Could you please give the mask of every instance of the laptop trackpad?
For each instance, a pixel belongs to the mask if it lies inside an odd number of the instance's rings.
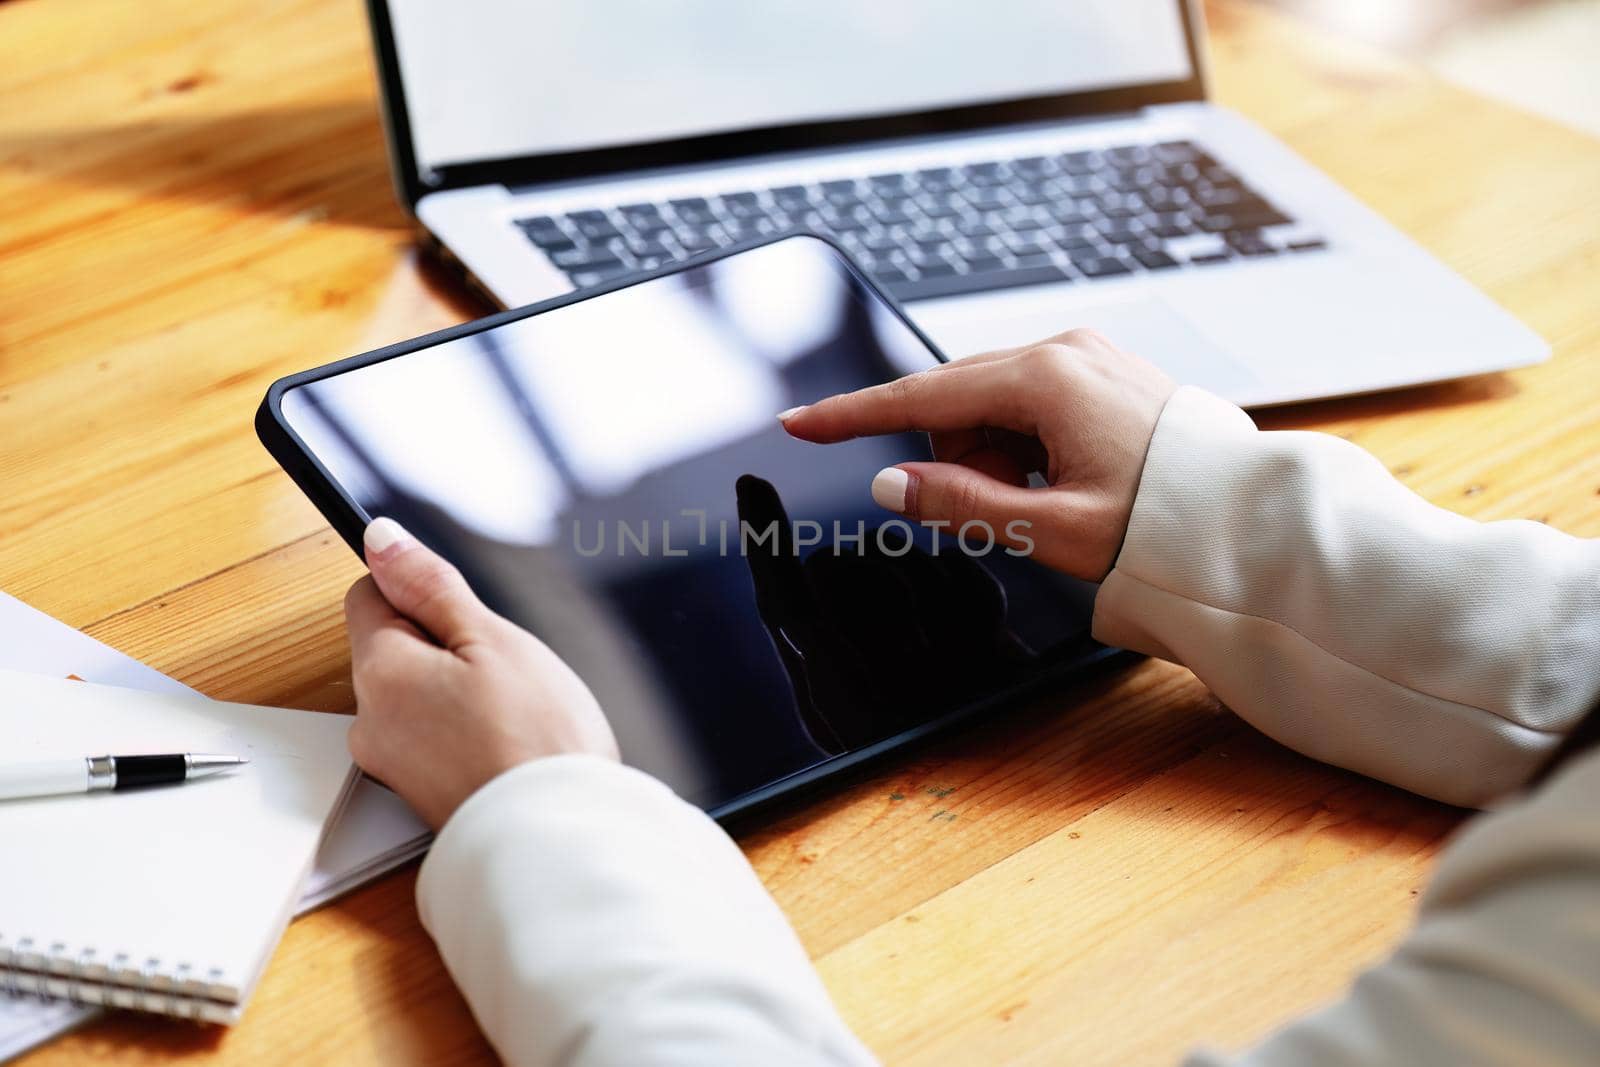
[[[1026,306],[961,313],[962,300],[930,306],[925,311],[912,304],[908,312],[948,356],[959,356],[1038,341],[1075,327],[1093,327],[1120,347],[1157,364],[1181,384],[1197,385],[1224,396],[1249,395],[1259,383],[1256,375],[1212,342],[1191,320],[1156,295],[1132,294],[1088,303],[1049,306],[1042,301],[1028,301]]]

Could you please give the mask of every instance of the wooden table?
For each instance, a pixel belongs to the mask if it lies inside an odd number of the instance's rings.
[[[415,263],[407,224],[389,190],[363,25],[356,2],[0,2],[0,587],[219,698],[329,709],[352,706],[339,599],[361,568],[253,439],[251,413],[277,376],[471,315],[478,309]],[[977,729],[904,759],[743,839],[753,863],[793,920],[850,1024],[890,1063],[1163,1064],[1198,1042],[1237,1047],[1338,992],[1401,936],[1439,845],[1461,814],[1299,758],[1245,729],[1181,669],[1151,662],[1061,695],[1002,729]],[[1269,426],[1319,427],[1359,441],[1432,501],[1484,518],[1532,517],[1584,536],[1600,535],[1600,212],[1600,142],[1465,93],[1238,0],[1211,6],[1218,95],[1263,123],[1552,340],[1556,358],[1540,368],[1374,398],[1316,404],[1263,416]],[[103,1020],[24,1059],[30,1067],[81,1062],[478,1063],[492,1056],[414,915],[414,870],[388,877],[293,925],[241,1027],[223,1032],[134,1016]]]

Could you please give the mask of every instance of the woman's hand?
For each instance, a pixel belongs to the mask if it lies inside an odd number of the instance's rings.
[[[454,567],[425,547],[392,520],[379,518],[365,530],[365,554],[371,573],[351,587],[345,603],[359,716],[348,735],[352,756],[363,769],[393,789],[437,831],[469,795],[504,771],[535,758],[565,753],[588,753],[617,759],[617,745],[604,715],[586,685],[542,642],[481,604]]]
[[[1159,415],[1176,386],[1160,369],[1118,349],[1092,330],[1073,330],[1032,346],[975,356],[852,393],[832,397],[780,415],[788,432],[810,442],[831,443],[862,436],[911,431],[928,431],[937,463],[904,463],[880,472],[871,485],[876,502],[917,521],[949,522],[952,533],[971,520],[984,523],[999,542],[1028,550],[1043,563],[1081,578],[1098,581],[1111,569],[1125,534],[1148,447]],[[1028,473],[1042,473],[1048,487],[1028,488]],[[1020,519],[1023,538],[1008,536],[1008,526]]]

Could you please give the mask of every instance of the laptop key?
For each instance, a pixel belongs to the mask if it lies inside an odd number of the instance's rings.
[[[1091,221],[1089,216],[1078,209],[1078,205],[1071,200],[1062,200],[1050,207],[1050,216],[1064,226],[1082,226],[1083,222]]]
[[[1028,255],[1016,255],[1012,271],[1028,271],[1046,267],[1053,268],[1065,275],[1056,264],[1055,258],[1046,252]]]
[[[1004,246],[1002,238],[998,236],[970,238],[958,235],[951,243],[963,258],[978,255],[998,254],[1004,251]]]
[[[622,266],[620,258],[613,252],[605,248],[590,247],[558,252],[550,256],[551,261],[558,267],[568,271],[593,271]]]
[[[1090,226],[1082,222],[1071,222],[1045,226],[1041,232],[1044,237],[1057,242],[1076,240],[1091,237],[1095,231]]]
[[[1011,169],[1013,173],[1030,178],[1038,177],[1055,173],[1057,169],[1056,164],[1047,157],[1037,156],[1014,160],[1011,164]]]
[[[559,228],[531,228],[519,222],[518,225],[531,242],[547,252],[560,251],[576,246],[572,237]]]
[[[918,252],[932,254],[937,254],[952,245],[948,234],[941,233],[927,233],[923,234],[908,234],[896,245],[911,254]]]
[[[637,257],[652,256],[669,256],[671,252],[661,239],[653,236],[641,236],[627,240],[627,246],[629,251]]]
[[[1194,163],[1180,163],[1166,168],[1166,184],[1185,189],[1192,188],[1196,189],[1209,187],[1209,183],[1205,182],[1202,176],[1200,167]]]
[[[1145,209],[1143,204],[1134,198],[1117,195],[1110,195],[1100,199],[1098,204],[1100,212],[1108,218],[1119,219],[1133,218],[1143,213]]]
[[[810,191],[802,186],[785,186],[769,189],[769,195],[779,209],[793,213],[801,213],[815,206],[818,201],[813,200]]]
[[[1060,168],[1068,175],[1085,175],[1099,169],[1101,162],[1099,153],[1091,151],[1083,151],[1066,153],[1057,157],[1056,161]]]
[[[1219,253],[1227,254],[1227,245],[1223,238],[1217,235],[1196,233],[1165,241],[1163,250],[1183,261],[1192,261],[1200,255]]]
[[[1252,191],[1241,185],[1225,185],[1196,190],[1193,194],[1193,201],[1209,211],[1220,209],[1249,210],[1269,209],[1270,205]]]
[[[999,257],[991,253],[983,253],[976,252],[963,255],[969,272],[974,273],[993,273],[1005,270],[1004,261]]]
[[[894,225],[910,223],[919,217],[920,213],[915,211],[907,211],[904,207],[885,203],[879,203],[870,206],[871,215],[882,225]]]
[[[1178,261],[1166,252],[1154,249],[1143,248],[1134,250],[1132,254],[1134,259],[1147,269],[1152,270],[1161,270],[1178,266]]]
[[[621,231],[608,219],[603,216],[598,219],[586,219],[577,222],[576,228],[579,234],[591,242],[598,243],[621,237]]]
[[[1199,150],[1189,141],[1180,140],[1157,144],[1152,148],[1151,153],[1154,158],[1164,163],[1192,162],[1200,155]]]
[[[830,229],[840,233],[865,231],[871,228],[872,223],[868,219],[853,213],[828,213],[823,216],[825,225]]]
[[[909,257],[911,264],[922,278],[937,277],[956,273],[954,264],[940,257],[915,255]]]
[[[1147,215],[1140,218],[1141,223],[1151,235],[1164,239],[1176,238],[1193,232],[1193,227],[1186,215],[1174,212],[1161,212],[1151,215]]]
[[[1102,175],[1102,179],[1109,188],[1124,193],[1142,190],[1158,183],[1160,176],[1155,167],[1135,167],[1115,170]]]
[[[744,220],[763,216],[765,212],[753,194],[733,194],[719,197],[714,207],[718,214],[728,218]]]
[[[1151,158],[1150,151],[1145,145],[1137,145],[1122,146],[1106,149],[1103,155],[1104,159],[1113,166],[1124,167],[1148,162]]]
[[[1243,214],[1225,213],[1206,216],[1198,221],[1199,228],[1209,233],[1222,233],[1244,230],[1255,230],[1277,225],[1286,224],[1294,220],[1275,210]]]
[[[704,198],[688,198],[669,201],[675,213],[681,221],[697,225],[705,225],[715,221],[715,216],[711,209],[709,202]]]
[[[1172,186],[1157,184],[1141,190],[1141,196],[1150,209],[1157,212],[1172,212],[1180,209],[1190,202],[1189,194],[1180,186]]]
[[[680,229],[673,232],[683,250],[691,254],[708,250],[717,246],[712,238],[703,231],[693,231]]]
[[[983,273],[949,274],[894,283],[886,285],[891,294],[902,301],[977,293],[1033,285],[1065,282],[1069,280],[1068,273],[1052,263],[1025,268]]]
[[[959,199],[949,194],[926,194],[915,198],[913,202],[916,204],[923,216],[932,219],[949,218],[960,214],[962,203]]]
[[[1097,187],[1093,178],[1088,175],[1075,175],[1065,174],[1052,180],[1050,187],[1060,197],[1075,197],[1088,195],[1094,192]]]
[[[571,238],[563,234],[557,234],[550,237],[540,239],[535,242],[548,257],[556,253],[569,251],[577,247],[576,242]]]
[[[1057,250],[1064,252],[1073,258],[1098,256],[1103,254],[1106,247],[1103,243],[1090,238],[1065,238],[1054,240],[1053,244]]]
[[[1113,243],[1124,244],[1140,240],[1143,236],[1142,230],[1125,220],[1107,218],[1100,221],[1095,225],[1096,231],[1107,240]]]
[[[664,228],[668,225],[661,215],[658,208],[652,204],[628,205],[618,209],[624,225],[628,228],[640,231]]]
[[[1227,239],[1231,248],[1239,255],[1249,257],[1257,257],[1275,255],[1278,250],[1262,238],[1258,232],[1252,231],[1229,232]]]
[[[1045,254],[1047,250],[1045,245],[1030,235],[1011,234],[1005,240],[1006,246],[1012,253],[1020,259],[1030,256]]]
[[[839,206],[853,206],[862,202],[863,192],[854,180],[832,180],[819,183],[822,199],[825,203]]]
[[[1011,203],[1010,199],[1001,189],[985,188],[971,188],[963,191],[963,198],[971,205],[979,210],[987,211],[1005,207]]]
[[[1109,256],[1099,256],[1091,254],[1081,254],[1072,256],[1073,266],[1088,277],[1095,278],[1130,273],[1132,268],[1120,259]]]
[[[719,227],[728,239],[727,243],[749,240],[762,236],[768,231],[770,225],[762,218],[724,218],[719,221]]]
[[[761,217],[768,225],[768,231],[775,233],[781,231],[799,228],[800,224],[785,212],[773,209],[766,211]]]
[[[538,216],[515,220],[517,226],[532,238],[540,234],[562,234],[562,228],[557,220],[548,216]]]

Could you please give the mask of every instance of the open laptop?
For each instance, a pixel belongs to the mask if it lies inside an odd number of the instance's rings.
[[[982,4],[928,4],[919,0],[810,0],[803,4],[630,0],[596,4],[519,0],[368,0],[398,192],[436,246],[497,304],[514,307],[765,234],[801,227],[833,237],[906,306],[913,319],[952,357],[1032,341],[1074,326],[1093,326],[1175,375],[1249,406],[1393,388],[1539,362],[1549,351],[1539,338],[1263,130],[1206,99],[1202,19],[1187,0],[1006,0]]]

